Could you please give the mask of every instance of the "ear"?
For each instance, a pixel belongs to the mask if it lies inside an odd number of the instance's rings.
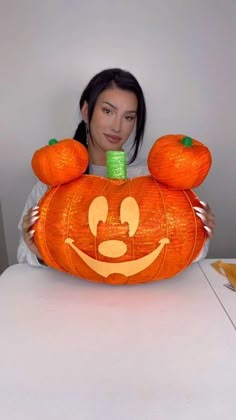
[[[81,113],[82,119],[83,119],[85,123],[88,123],[88,104],[85,100],[84,102],[81,109]]]
[[[54,187],[58,185],[65,184],[78,178],[84,173],[88,165],[88,161],[89,161],[87,149],[79,142],[73,139],[64,139],[58,142],[54,139],[55,143],[51,143],[41,148],[35,152],[32,158],[32,168],[36,176],[44,183]]]

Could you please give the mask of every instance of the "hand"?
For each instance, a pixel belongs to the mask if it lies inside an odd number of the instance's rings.
[[[206,203],[202,201],[200,201],[203,207],[193,207],[196,212],[196,215],[200,218],[209,237],[210,238],[212,238],[214,233],[215,223],[215,217],[209,205]]]
[[[25,242],[30,250],[36,255],[38,259],[42,260],[42,258],[37,248],[33,238],[35,231],[36,230],[32,229],[35,222],[39,217],[39,208],[40,207],[36,206],[34,207],[29,209],[27,213],[23,218],[22,228],[23,236]]]

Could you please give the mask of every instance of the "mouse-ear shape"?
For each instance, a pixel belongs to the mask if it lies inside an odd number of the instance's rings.
[[[36,176],[44,183],[50,186],[55,186],[67,183],[81,176],[85,171],[88,165],[88,153],[86,148],[79,142],[73,139],[65,139],[58,141],[55,139],[51,139],[48,144],[35,152],[32,158],[31,165]]]
[[[151,175],[160,182],[173,189],[191,189],[200,185],[206,177],[211,167],[212,159],[210,151],[203,143],[182,134],[172,134],[163,136],[156,140],[151,149],[148,156],[148,165]]]

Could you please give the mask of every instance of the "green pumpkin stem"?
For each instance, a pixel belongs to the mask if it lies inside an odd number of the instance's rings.
[[[51,145],[58,143],[58,141],[54,138],[53,138],[49,140],[48,144]]]
[[[126,152],[122,151],[108,151],[106,154],[107,173],[107,177],[111,179],[126,179],[127,177],[127,156]]]
[[[185,136],[187,137],[184,137],[181,141],[182,144],[186,147],[191,147],[193,143],[193,142],[192,138]]]

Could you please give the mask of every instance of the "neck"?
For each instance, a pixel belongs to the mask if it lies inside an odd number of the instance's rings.
[[[94,145],[89,140],[88,147],[89,159],[89,163],[94,165],[101,166],[106,166],[106,153],[102,150],[96,149]]]

